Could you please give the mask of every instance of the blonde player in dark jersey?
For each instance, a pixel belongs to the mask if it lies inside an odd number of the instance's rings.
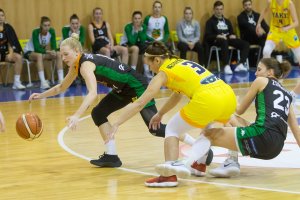
[[[271,11],[271,16],[270,31],[268,34],[264,49],[263,50],[263,57],[266,58],[271,57],[271,53],[279,42],[282,41],[287,47],[291,49],[299,62],[300,62],[300,43],[299,38],[296,32],[295,28],[298,27],[299,23],[295,6],[292,0],[267,0],[267,6],[261,14],[257,24],[256,31],[258,33],[262,32],[261,23],[267,13]],[[300,94],[300,81],[292,91],[293,98]]]
[[[184,172],[178,175],[182,177],[190,172],[181,162],[175,162],[178,158],[179,154],[178,139],[181,134],[197,128],[204,128],[212,122],[219,121],[217,122],[225,123],[229,120],[236,107],[236,97],[231,87],[200,65],[191,61],[180,59],[171,55],[163,43],[156,41],[147,48],[145,55],[145,62],[149,65],[151,70],[157,74],[151,81],[145,92],[134,102],[125,107],[123,112],[119,117],[113,127],[114,131],[112,137],[120,125],[137,113],[159,92],[161,87],[165,86],[172,90],[173,92],[170,98],[152,119],[149,126],[155,129],[159,128],[163,115],[175,106],[179,101],[183,95],[187,96],[190,100],[179,112],[175,114],[167,124],[165,138],[165,163],[156,166],[156,170],[161,176],[145,181],[145,185],[151,187],[172,187],[178,185],[177,176],[172,172],[167,171],[175,165],[179,167]],[[196,175],[201,175],[201,172],[205,172],[206,164],[206,157],[192,163],[192,173]],[[207,154],[208,150],[204,153]]]
[[[65,91],[77,76],[85,80],[88,92],[81,105],[73,115],[68,118],[68,126],[73,129],[76,127],[80,117],[88,108],[97,97],[97,82],[103,84],[113,89],[105,97],[101,99],[97,106],[93,108],[91,115],[94,122],[98,128],[105,145],[105,151],[103,155],[99,156],[99,159],[91,160],[90,163],[100,167],[120,167],[122,163],[117,154],[115,140],[108,137],[111,132],[111,125],[107,118],[112,113],[133,101],[143,94],[148,85],[146,77],[143,76],[125,64],[121,63],[110,58],[99,54],[84,54],[80,43],[78,34],[74,33],[70,37],[66,39],[61,43],[60,47],[64,63],[69,67],[68,73],[61,83],[50,89],[42,93],[34,93],[30,96],[29,100],[44,98],[56,95]],[[140,113],[146,125],[148,126],[152,117],[156,114],[157,110],[153,98],[149,103],[143,107]],[[155,136],[160,137],[164,137],[166,124],[161,124],[159,129],[155,129],[149,128],[149,132]],[[181,141],[190,145],[194,142],[194,138],[187,134],[181,136]]]

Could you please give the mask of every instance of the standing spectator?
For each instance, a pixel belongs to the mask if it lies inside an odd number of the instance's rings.
[[[25,53],[24,55],[26,59],[32,60],[37,62],[38,72],[39,77],[41,82],[40,87],[42,89],[46,89],[50,88],[49,83],[45,78],[44,71],[43,59],[48,59],[55,60],[58,75],[59,83],[63,80],[64,77],[62,61],[60,54],[57,48],[55,30],[51,26],[51,22],[49,18],[45,16],[41,17],[40,27],[33,30],[31,39],[26,45],[25,50],[24,48]]]
[[[152,43],[154,41],[159,41],[163,42],[170,50],[171,45],[169,43],[168,45],[169,35],[169,28],[168,21],[167,17],[162,15],[161,13],[162,9],[162,3],[159,1],[154,1],[152,8],[153,10],[152,15],[149,15],[145,17],[144,22],[147,28],[147,41],[148,43]],[[148,65],[144,65],[144,74],[148,77],[150,78],[151,76]]]
[[[291,49],[298,61],[300,61],[300,41],[295,29],[299,24],[296,9],[293,1],[289,0],[267,0],[267,5],[260,17],[257,24],[256,31],[258,33],[262,31],[262,20],[264,19],[265,15],[271,12],[271,18],[270,31],[268,34],[266,43],[263,50],[263,57],[266,58],[271,57],[271,53],[275,48],[277,44],[281,41],[289,48]],[[300,83],[298,83],[292,92],[293,98],[300,94]]]
[[[121,57],[122,62],[126,64],[128,63],[128,49],[125,47],[118,45],[114,45],[114,39],[113,39],[109,23],[103,20],[103,11],[101,8],[97,7],[93,9],[93,18],[92,22],[88,25],[88,32],[90,40],[92,44],[93,53],[99,53],[104,55],[108,57],[115,57],[118,55],[122,56]]]
[[[79,40],[82,46],[84,46],[84,44],[86,36],[84,27],[80,24],[80,22],[79,17],[75,14],[73,14],[70,18],[70,24],[62,28],[62,40],[63,40],[71,36],[72,33],[77,33],[79,36]]]
[[[188,51],[193,51],[197,52],[198,56],[198,61],[203,67],[204,65],[204,53],[203,48],[199,41],[200,39],[200,26],[198,21],[193,19],[193,11],[191,7],[186,7],[184,10],[184,18],[180,21],[177,24],[177,25],[176,29],[179,41],[177,46],[180,52],[180,56],[182,59],[186,59],[187,50]]]
[[[25,86],[21,83],[20,79],[20,75],[22,68],[22,57],[21,55],[22,49],[19,42],[18,38],[13,27],[9,24],[5,22],[5,15],[4,10],[0,9],[0,61],[13,62],[15,63],[14,68],[15,73],[14,78],[13,89],[25,89]]]
[[[256,12],[252,9],[252,0],[243,0],[243,7],[244,9],[237,18],[240,32],[241,39],[247,41],[251,45],[259,45],[263,50],[267,36],[268,31],[269,33],[269,27],[265,21],[266,20],[262,20],[262,31],[258,33],[256,33],[256,27],[260,14]],[[250,63],[255,63],[255,57],[254,52],[250,51],[249,56]]]
[[[140,54],[144,54],[145,50],[147,46],[145,42],[147,37],[146,32],[147,27],[142,23],[142,12],[140,11],[134,11],[132,15],[132,22],[126,25],[124,29],[124,33],[125,43],[121,44],[122,45],[128,46],[130,55],[131,55],[131,59],[130,63],[132,68],[136,69],[136,68],[138,61],[138,55]]]
[[[233,32],[233,28],[231,22],[223,16],[224,6],[223,2],[217,0],[214,4],[214,15],[206,22],[205,39],[209,46],[215,45],[221,48],[221,53],[223,65],[225,65],[224,70],[225,74],[231,74],[233,73],[229,64],[229,45],[234,47],[241,51],[241,56],[238,64],[235,70],[236,72],[241,71],[247,71],[247,69],[244,65],[248,56],[249,48],[249,43],[237,38]]]

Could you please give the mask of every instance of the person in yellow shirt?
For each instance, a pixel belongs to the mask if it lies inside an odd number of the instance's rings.
[[[261,23],[264,17],[267,13],[271,11],[271,17],[270,30],[268,34],[267,39],[263,51],[263,57],[267,58],[271,57],[271,53],[275,48],[277,44],[281,41],[289,48],[291,49],[299,62],[300,62],[300,43],[299,38],[296,32],[295,28],[298,27],[299,23],[295,6],[292,0],[267,0],[267,6],[261,14],[257,24],[256,31],[258,33],[262,32]],[[298,83],[291,93],[294,99],[298,95],[300,94],[300,83]]]
[[[111,137],[114,137],[117,130],[120,125],[137,113],[159,92],[161,87],[165,86],[174,91],[168,100],[151,120],[149,126],[153,128],[154,130],[158,128],[164,114],[173,108],[179,101],[183,95],[187,96],[190,100],[184,107],[171,118],[166,127],[165,144],[165,163],[156,166],[156,170],[161,176],[146,180],[145,185],[151,187],[173,187],[178,185],[177,178],[175,174],[169,174],[168,167],[182,165],[183,175],[190,172],[182,163],[178,163],[179,145],[179,136],[184,133],[192,129],[199,128],[205,128],[211,123],[217,121],[223,123],[228,121],[235,110],[236,106],[236,98],[232,88],[209,71],[200,65],[194,62],[178,58],[170,54],[166,47],[160,42],[156,41],[148,47],[145,53],[145,61],[153,72],[157,74],[151,81],[145,92],[135,101],[124,108],[123,112],[113,126]],[[207,160],[209,156],[209,150],[204,157],[192,163],[192,173],[200,176],[205,172]]]

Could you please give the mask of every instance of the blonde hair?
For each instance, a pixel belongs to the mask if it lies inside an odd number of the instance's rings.
[[[66,46],[68,46],[72,49],[74,50],[78,50],[81,54],[83,51],[83,49],[81,44],[79,40],[79,35],[76,33],[72,33],[70,37],[62,41],[61,45],[60,46],[60,47],[68,45]]]

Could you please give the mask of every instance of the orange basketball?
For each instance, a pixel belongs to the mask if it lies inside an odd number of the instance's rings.
[[[19,136],[24,139],[28,140],[32,140],[39,137],[41,134],[43,130],[43,124],[39,117],[35,114],[33,113],[24,113],[26,114],[22,114],[17,120],[16,125],[16,130]]]

